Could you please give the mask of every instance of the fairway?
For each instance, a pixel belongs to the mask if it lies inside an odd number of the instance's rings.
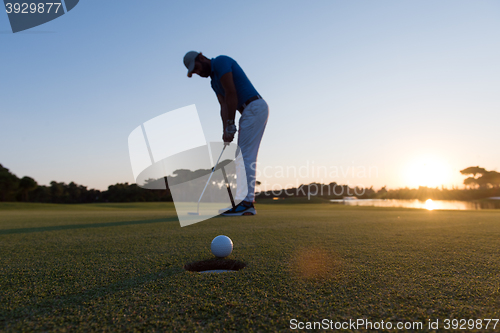
[[[256,204],[258,216],[219,217],[181,228],[172,203],[150,203],[65,205],[0,203],[0,330],[9,332],[28,331],[177,331],[290,331],[290,320],[309,322],[324,320],[343,321],[362,319],[388,322],[422,322],[425,332],[428,320],[440,320],[440,330],[445,319],[471,319],[500,318],[500,211],[434,211],[394,208],[354,207],[322,203],[268,203]],[[234,249],[229,258],[247,263],[242,271],[220,274],[203,274],[185,271],[183,266],[190,262],[212,258],[210,243],[214,236],[228,235],[234,241]]]

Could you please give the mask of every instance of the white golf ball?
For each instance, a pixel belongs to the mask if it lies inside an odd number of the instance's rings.
[[[230,255],[233,249],[233,244],[232,240],[228,237],[223,235],[219,235],[212,240],[211,247],[211,251],[216,257],[220,257],[221,258],[226,257]]]

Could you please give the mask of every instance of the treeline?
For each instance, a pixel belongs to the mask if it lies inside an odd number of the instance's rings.
[[[464,180],[465,189],[453,189],[421,187],[414,189],[405,188],[401,189],[387,190],[384,188],[377,194],[376,198],[387,199],[412,199],[425,200],[429,199],[440,200],[476,200],[494,197],[500,197],[500,173],[495,171],[489,171],[478,166],[466,168],[460,171],[461,175],[470,176]]]
[[[452,189],[440,188],[420,187],[416,189],[405,188],[388,190],[384,187],[376,192],[372,187],[368,188],[350,187],[346,185],[340,185],[335,183],[325,184],[311,183],[313,184],[301,185],[297,188],[283,190],[267,191],[256,194],[256,198],[271,198],[275,197],[284,199],[290,197],[319,197],[327,199],[342,199],[346,197],[355,197],[359,199],[399,199],[412,200],[417,199],[423,201],[428,199],[439,200],[475,200],[484,199],[492,197],[500,197],[500,187],[484,187],[461,189]]]
[[[346,185],[341,185],[334,182],[327,184],[312,183],[295,188],[283,189],[262,192],[257,194],[257,198],[266,198],[275,197],[279,198],[296,197],[320,197],[330,199],[341,199],[345,197],[355,197],[359,199],[405,199],[412,200],[416,199],[424,201],[428,199],[441,200],[473,200],[484,199],[492,197],[500,197],[500,173],[495,171],[489,171],[483,168],[478,166],[466,168],[460,171],[462,175],[470,176],[464,180],[465,189],[461,189],[431,188],[422,186],[417,189],[412,189],[408,188],[388,190],[384,187],[376,192],[372,187],[368,188],[350,187]]]
[[[173,201],[169,190],[149,190],[141,188],[135,184],[121,183],[109,186],[108,190],[104,191],[89,189],[85,186],[79,185],[73,182],[66,184],[62,182],[51,181],[50,186],[40,185],[32,178],[26,176],[20,179],[0,164],[0,201],[17,201],[47,203],[86,203],[109,202],[140,202],[163,201]]]
[[[424,187],[420,187],[417,189],[412,189],[408,188],[388,190],[381,189],[374,198],[385,199],[417,199],[423,201],[428,199],[439,200],[475,200],[484,199],[492,197],[500,197],[500,188],[479,188],[457,189],[444,189]]]
[[[335,183],[326,184],[314,183],[301,185],[297,188],[292,188],[256,193],[257,199],[277,197],[281,198],[294,197],[320,197],[328,199],[341,199],[345,197],[356,197],[360,199],[412,199],[425,200],[429,199],[444,200],[474,200],[492,197],[500,197],[500,173],[493,171],[489,171],[479,167],[470,167],[460,171],[465,175],[473,175],[464,181],[467,189],[453,189],[420,187],[416,189],[407,188],[388,190],[384,187],[376,192],[372,187],[368,188],[352,187]],[[172,201],[172,196],[167,184],[166,189],[162,190],[152,190],[141,188],[137,184],[119,183],[109,186],[107,191],[91,189],[73,182],[66,184],[62,182],[51,181],[50,186],[40,185],[32,178],[27,176],[19,178],[0,164],[0,201],[16,201],[50,203],[87,203],[110,202],[139,202]],[[177,170],[168,182],[173,184],[198,179],[211,171],[209,170]],[[223,181],[214,176],[213,180],[218,183]],[[231,179],[235,170],[228,170]],[[161,179],[156,181],[165,182]]]

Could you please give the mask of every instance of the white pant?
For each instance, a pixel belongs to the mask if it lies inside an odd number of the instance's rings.
[[[267,122],[269,114],[269,109],[267,103],[261,98],[250,103],[244,110],[239,120],[238,143],[238,149],[241,150],[241,155],[237,149],[235,161],[237,178],[237,182],[236,201],[244,201],[253,202],[255,197],[256,165],[258,152],[263,135]]]

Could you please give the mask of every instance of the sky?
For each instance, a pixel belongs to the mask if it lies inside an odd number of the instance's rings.
[[[221,127],[219,103],[210,87],[210,80],[198,77],[188,78],[182,60],[186,51],[200,51],[209,58],[227,54],[237,61],[270,107],[270,116],[259,153],[257,179],[263,183],[262,189],[276,189],[314,182],[393,188],[427,186],[461,186],[464,178],[458,170],[478,165],[489,170],[500,170],[499,132],[500,114],[500,2],[494,0],[476,1],[446,0],[438,1],[260,1],[246,2],[224,1],[117,1],[83,0],[71,11],[57,19],[26,31],[13,34],[6,14],[0,13],[0,163],[19,177],[29,176],[45,186],[52,181],[71,182],[102,190],[115,183],[134,183],[127,143],[128,136],[139,125],[166,112],[195,104],[208,141],[221,141]]]

